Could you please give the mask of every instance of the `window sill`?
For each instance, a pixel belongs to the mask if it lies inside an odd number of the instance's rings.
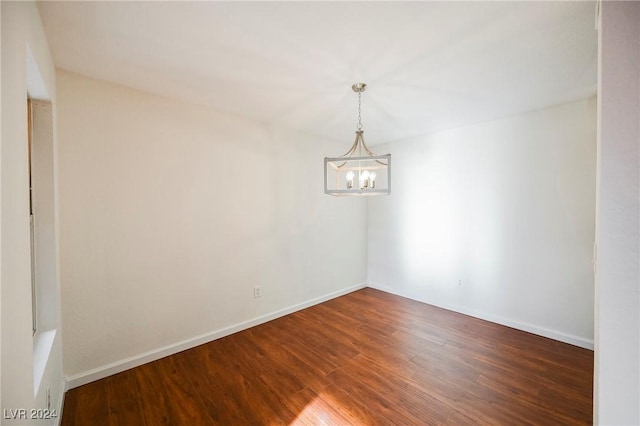
[[[39,389],[53,346],[56,334],[56,329],[42,332],[38,332],[34,337],[33,352],[34,392],[35,397],[38,393]]]

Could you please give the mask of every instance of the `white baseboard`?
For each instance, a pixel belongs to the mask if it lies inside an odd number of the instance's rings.
[[[64,394],[68,390],[127,370],[221,338],[309,307],[363,288],[367,286],[382,291],[433,305],[442,308],[528,332],[588,349],[594,350],[594,341],[579,337],[496,316],[482,312],[458,306],[438,304],[426,299],[420,299],[401,291],[375,283],[362,283],[357,285],[321,296],[295,305],[208,333],[131,357],[71,376],[62,381],[63,391],[59,403],[58,412],[61,418],[64,401]]]
[[[365,282],[354,286],[339,290],[286,308],[239,323],[208,333],[150,351],[71,376],[66,379],[67,388],[71,389],[127,370],[212,341],[249,328],[275,319],[323,302],[352,292],[367,287]]]
[[[474,317],[527,332],[587,349],[594,350],[594,341],[565,333],[540,327],[533,325],[516,321],[460,306],[437,303],[423,298],[417,298],[407,292],[400,291],[380,284],[369,283],[368,286],[372,288],[435,306]]]

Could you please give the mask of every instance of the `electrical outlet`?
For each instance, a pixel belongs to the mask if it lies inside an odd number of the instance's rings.
[[[253,297],[256,298],[260,298],[261,296],[261,287],[259,286],[257,286],[253,288]]]
[[[51,412],[51,400],[50,387],[48,386],[46,390],[46,407],[47,411]]]
[[[462,280],[458,280],[458,286],[462,286]]]

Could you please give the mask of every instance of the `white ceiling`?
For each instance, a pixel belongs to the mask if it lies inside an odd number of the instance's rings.
[[[595,2],[40,2],[39,8],[56,67],[166,96],[192,101],[269,123],[287,126],[351,144],[357,120],[357,98],[350,88],[353,82],[364,81],[369,85],[363,97],[363,121],[367,143],[374,144],[506,116],[586,97],[596,91],[597,34],[594,28]]]

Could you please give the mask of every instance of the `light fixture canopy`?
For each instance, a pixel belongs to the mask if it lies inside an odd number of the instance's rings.
[[[386,195],[390,194],[391,186],[391,154],[381,155],[374,154],[367,146],[364,140],[361,116],[361,96],[368,86],[364,83],[356,83],[351,86],[353,91],[358,94],[358,122],[355,140],[348,152],[339,157],[324,157],[324,193],[330,195],[341,196]]]

